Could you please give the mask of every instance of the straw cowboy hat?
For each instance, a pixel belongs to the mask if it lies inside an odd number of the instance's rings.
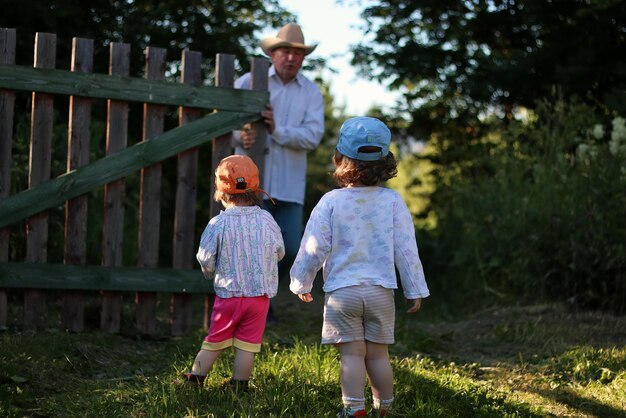
[[[262,40],[260,45],[264,53],[269,56],[274,49],[281,47],[291,47],[304,49],[306,55],[310,54],[318,45],[305,45],[304,40],[304,36],[299,25],[290,23],[281,28],[276,37],[269,37]]]

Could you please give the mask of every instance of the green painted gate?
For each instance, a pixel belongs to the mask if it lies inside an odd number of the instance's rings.
[[[234,55],[218,54],[216,58],[216,86],[204,86],[201,77],[202,54],[195,51],[182,51],[180,82],[164,80],[167,66],[164,48],[146,48],[145,78],[129,78],[129,44],[110,43],[109,74],[93,73],[93,39],[73,38],[71,70],[55,69],[56,35],[44,33],[36,34],[33,67],[15,65],[16,30],[0,28],[0,328],[6,328],[9,303],[18,295],[23,301],[23,328],[44,329],[50,325],[47,301],[54,292],[62,293],[62,326],[72,332],[84,331],[85,302],[89,296],[99,295],[100,328],[109,332],[120,332],[123,291],[135,294],[135,330],[142,334],[155,334],[157,294],[171,294],[169,326],[172,336],[190,332],[192,325],[191,294],[205,294],[204,323],[206,327],[212,299],[212,284],[203,278],[195,262],[195,248],[200,237],[194,237],[198,151],[200,145],[212,141],[212,172],[221,158],[231,154],[230,132],[252,122],[260,135],[266,135],[259,116],[269,99],[267,91],[267,59],[252,58],[253,92],[233,89]],[[15,96],[24,92],[32,94],[28,188],[10,194]],[[137,259],[136,266],[122,266],[122,240],[124,229],[125,178],[138,172],[141,176]],[[69,96],[67,173],[50,179],[51,144],[54,97]],[[87,194],[97,188],[104,188],[103,226],[102,265],[86,265],[86,226],[89,221]],[[159,208],[162,199],[175,199],[172,267],[158,268],[165,262],[158,260]],[[64,263],[54,264],[47,263],[48,217],[45,210],[65,205],[65,224]],[[96,161],[89,161],[89,151],[92,102],[96,100],[107,102],[106,156]],[[129,102],[143,103],[143,132],[141,141],[127,148]],[[161,196],[161,161],[177,158],[176,196]],[[10,260],[10,232],[17,224],[26,224],[25,260]],[[164,115],[167,107],[177,107],[180,126],[164,132]],[[250,154],[263,173],[263,140]],[[211,206],[211,215],[216,214],[220,208]]]

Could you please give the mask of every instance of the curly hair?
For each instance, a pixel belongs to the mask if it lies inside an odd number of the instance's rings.
[[[259,196],[258,192],[248,192],[240,194],[230,194],[217,190],[216,189],[214,196],[215,201],[220,202],[221,200],[225,204],[234,204],[238,206],[252,206],[261,204],[261,200]]]
[[[380,160],[372,161],[363,161],[357,160],[347,157],[335,150],[333,157],[333,161],[336,168],[333,174],[334,179],[340,187],[345,187],[354,184],[362,184],[366,186],[373,186],[391,179],[397,175],[397,160],[390,150],[388,155]],[[377,147],[374,151],[380,151]],[[366,152],[368,150],[360,150]]]

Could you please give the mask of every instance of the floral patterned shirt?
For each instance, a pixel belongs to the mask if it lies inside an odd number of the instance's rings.
[[[257,206],[236,206],[228,208],[210,220],[201,237],[197,257],[206,278],[214,280],[214,288],[216,295],[222,298],[265,296],[271,298],[277,294],[278,282],[278,261],[283,258],[285,251],[280,228],[269,213]]]
[[[339,288],[362,284],[379,285],[386,288],[397,289],[395,267],[399,270],[404,296],[409,299],[424,298],[429,294],[417,248],[414,225],[406,204],[398,193],[388,188],[373,186],[336,189],[324,195],[314,209],[307,224],[298,254],[290,272],[291,276],[290,290],[297,295],[310,292],[318,269],[323,268],[324,292],[331,292]]]

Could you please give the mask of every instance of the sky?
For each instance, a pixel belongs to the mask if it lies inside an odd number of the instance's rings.
[[[384,107],[392,105],[399,94],[390,91],[378,83],[357,76],[350,64],[351,54],[349,50],[350,45],[359,42],[364,35],[357,27],[360,22],[360,15],[361,8],[347,4],[338,5],[335,0],[279,0],[282,6],[297,16],[297,21],[302,28],[306,44],[319,44],[311,56],[322,58],[326,58],[329,66],[337,70],[337,73],[323,72],[323,78],[330,82],[336,106],[346,105],[346,114],[356,116],[365,114],[374,104]],[[278,29],[272,29],[261,33],[261,39],[270,36],[276,36]],[[353,3],[348,1],[343,3]]]

